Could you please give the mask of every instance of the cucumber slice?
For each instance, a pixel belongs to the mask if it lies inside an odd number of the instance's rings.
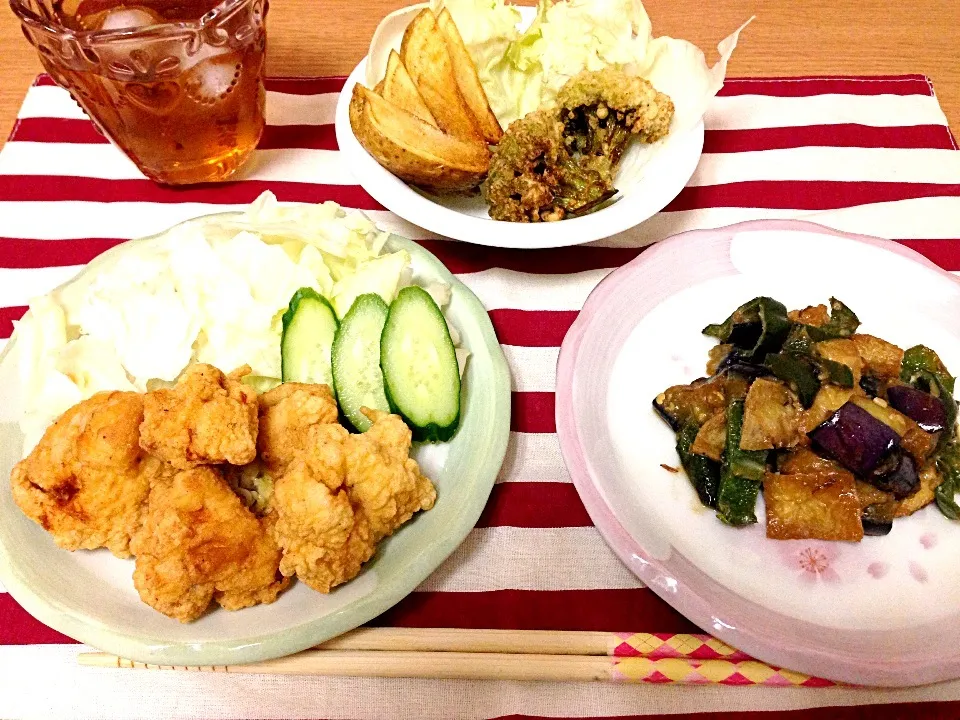
[[[380,366],[380,344],[382,332],[390,310],[378,293],[367,293],[357,297],[338,328],[332,347],[332,369],[339,405],[345,416],[358,431],[365,432],[372,423],[361,411],[362,406],[390,413],[390,407],[385,394],[383,375]]]
[[[392,409],[402,415],[411,427],[415,440],[444,441],[453,436],[459,422],[460,406],[460,378],[454,347],[444,318],[437,304],[425,290],[415,285],[401,290],[391,306],[381,338],[380,352],[386,395]]]
[[[281,360],[282,378],[283,382],[295,382],[325,384],[334,389],[331,361],[331,350],[338,324],[335,312],[328,301],[311,288],[305,287],[297,291],[291,299],[287,310],[282,317]]]

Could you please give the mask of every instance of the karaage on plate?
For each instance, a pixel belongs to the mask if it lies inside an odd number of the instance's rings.
[[[46,432],[37,447],[23,460],[15,466],[11,476],[11,488],[14,499],[23,512],[50,533],[58,545],[67,550],[107,548],[117,557],[128,557],[131,536],[140,525],[142,506],[147,496],[153,464],[144,462],[144,454],[139,445],[139,427],[143,417],[143,401],[139,394],[131,392],[102,392],[68,409]]]
[[[218,470],[209,466],[159,473],[152,482],[143,524],[132,540],[131,549],[136,556],[134,583],[143,601],[160,612],[186,623],[200,617],[214,600],[226,609],[233,610],[274,601],[290,582],[279,574],[280,552],[269,530],[271,520],[257,518],[231,489]]]
[[[198,363],[187,368],[174,388],[161,388],[145,394],[143,398],[144,421],[140,427],[140,445],[146,451],[178,468],[226,463],[244,465],[255,460],[258,423],[257,392],[240,382],[240,377],[250,372],[249,368],[242,368],[227,376],[214,366]]]
[[[375,541],[390,535],[410,519],[415,512],[432,508],[436,499],[436,491],[431,481],[421,473],[418,463],[409,456],[412,443],[412,432],[399,416],[377,411],[363,411],[374,424],[364,433],[348,435],[343,442],[346,467],[346,486],[351,499],[369,521]]]
[[[312,445],[310,436],[312,427],[338,422],[338,406],[330,387],[324,384],[284,383],[260,396],[258,452],[267,470],[276,475],[281,475],[291,461],[303,453]]]
[[[261,458],[273,460],[267,465],[281,472],[275,480],[272,507],[278,516],[274,533],[283,551],[282,574],[293,575],[322,593],[353,578],[375,551],[378,541],[394,532],[418,510],[432,508],[437,494],[431,481],[421,474],[416,461],[410,458],[411,432],[398,416],[371,412],[367,415],[375,423],[365,434],[351,434],[336,422],[336,414],[329,411],[327,386],[279,387],[261,396],[261,433],[259,441]]]
[[[355,577],[374,554],[379,541],[393,533],[418,511],[432,508],[437,490],[411,457],[411,431],[399,416],[363,409],[373,423],[365,434],[350,434],[338,421],[338,405],[328,385],[286,383],[260,396],[239,381],[249,368],[226,375],[210,365],[189,366],[175,386],[140,394],[129,392],[103,392],[71,408],[49,428],[36,449],[15,467],[11,480],[17,505],[67,549],[107,547],[119,557],[136,556],[133,582],[143,602],[182,623],[196,620],[215,602],[229,611],[276,600],[294,576],[323,594]]]

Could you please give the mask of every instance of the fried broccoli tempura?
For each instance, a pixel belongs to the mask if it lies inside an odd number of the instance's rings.
[[[511,124],[492,156],[489,174],[482,187],[493,219],[520,222],[555,221],[594,210],[615,194],[614,176],[627,145],[632,138],[651,143],[666,135],[675,110],[669,97],[657,91],[645,80],[611,68],[593,72],[584,71],[567,82],[558,94],[556,107],[540,109]]]
[[[130,392],[102,392],[72,407],[51,426],[31,454],[15,466],[11,478],[11,488],[14,499],[24,513],[49,532],[60,547],[71,550],[105,547],[120,558],[129,556],[129,543],[140,522],[142,506],[147,496],[152,465],[144,462],[144,456],[138,444],[138,429],[143,416],[143,404],[140,395]]]

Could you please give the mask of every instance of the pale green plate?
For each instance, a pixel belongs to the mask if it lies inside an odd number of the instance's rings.
[[[22,514],[13,502],[8,480],[13,464],[19,459],[23,439],[16,423],[22,408],[15,337],[0,356],[0,580],[13,597],[37,619],[66,635],[110,653],[149,663],[180,665],[216,665],[249,663],[282,656],[308,648],[375,618],[411,592],[450,555],[472,529],[484,508],[505,454],[510,424],[510,378],[506,362],[487,313],[475,295],[449,272],[436,257],[408,239],[393,238],[387,248],[409,250],[418,282],[442,280],[453,288],[448,315],[470,353],[463,385],[461,426],[450,443],[418,448],[414,453],[438,488],[438,499],[433,510],[420,514],[384,543],[359,577],[325,596],[298,582],[273,604],[232,612],[216,609],[194,623],[183,624],[162,615],[140,602],[132,583],[133,562],[116,559],[105,550],[69,552],[57,548],[49,535]],[[153,239],[147,238],[122,244],[97,258],[80,274],[95,273],[104,263]]]

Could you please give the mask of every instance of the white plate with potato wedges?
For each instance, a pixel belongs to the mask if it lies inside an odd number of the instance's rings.
[[[338,145],[360,185],[380,204],[406,220],[436,234],[481,245],[515,248],[561,247],[601,240],[630,230],[670,204],[694,173],[703,148],[703,115],[710,100],[719,90],[740,30],[719,42],[720,62],[709,68],[700,49],[685,41],[653,36],[649,18],[639,2],[545,2],[538,8],[518,7],[499,2],[480,6],[467,0],[439,0],[403,8],[387,16],[374,33],[368,54],[348,77],[338,103],[335,122]]]

